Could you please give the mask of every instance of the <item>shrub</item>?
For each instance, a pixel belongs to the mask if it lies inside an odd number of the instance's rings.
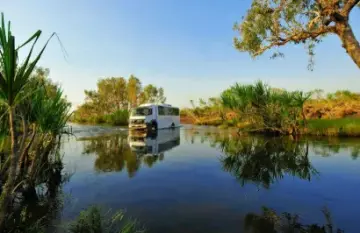
[[[124,126],[128,124],[129,115],[129,111],[127,110],[119,110],[111,114],[105,116],[105,122],[112,125],[119,126]]]

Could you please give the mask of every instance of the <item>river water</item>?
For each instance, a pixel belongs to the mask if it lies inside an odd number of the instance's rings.
[[[82,209],[95,204],[116,210],[121,209],[126,210],[127,215],[138,219],[149,233],[196,232],[244,232],[249,223],[250,216],[261,216],[263,208],[271,208],[279,214],[286,212],[298,216],[298,221],[304,224],[327,224],[323,210],[330,214],[332,223],[346,232],[360,232],[360,147],[360,141],[356,139],[317,138],[305,139],[253,137],[239,136],[231,130],[224,130],[208,127],[185,126],[179,129],[159,131],[157,135],[145,138],[135,135],[129,135],[126,129],[72,125],[74,136],[64,137],[61,151],[64,155],[65,171],[71,175],[62,188],[65,198],[60,220],[66,221],[77,216]]]

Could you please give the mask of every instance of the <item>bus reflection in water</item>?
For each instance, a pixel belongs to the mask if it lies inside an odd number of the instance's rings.
[[[175,128],[173,129],[166,129],[157,131],[151,134],[147,134],[146,132],[130,131],[128,138],[128,142],[131,149],[134,153],[140,156],[145,156],[150,155],[157,156],[180,145],[180,128]]]

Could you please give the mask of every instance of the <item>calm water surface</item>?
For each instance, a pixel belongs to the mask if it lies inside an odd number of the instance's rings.
[[[144,139],[135,135],[129,135],[125,129],[74,126],[75,137],[64,138],[63,149],[66,172],[74,173],[62,189],[68,197],[62,215],[63,221],[73,218],[83,209],[95,203],[113,209],[125,209],[128,215],[138,219],[146,228],[148,232],[164,233],[181,232],[245,232],[246,217],[253,213],[261,215],[263,207],[274,209],[277,213],[287,212],[299,215],[300,221],[305,224],[326,224],[322,209],[327,208],[330,213],[334,224],[346,232],[360,232],[360,161],[358,157],[360,150],[360,141],[356,139],[303,139],[299,141],[288,139],[256,137],[239,137],[229,130],[219,130],[214,128],[185,126],[180,129],[159,131],[158,135]]]

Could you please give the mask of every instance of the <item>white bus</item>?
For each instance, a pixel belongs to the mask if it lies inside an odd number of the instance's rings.
[[[140,129],[155,130],[169,128],[175,128],[180,126],[180,112],[179,108],[172,106],[168,104],[143,104],[136,108],[132,109],[129,121],[129,130]]]

